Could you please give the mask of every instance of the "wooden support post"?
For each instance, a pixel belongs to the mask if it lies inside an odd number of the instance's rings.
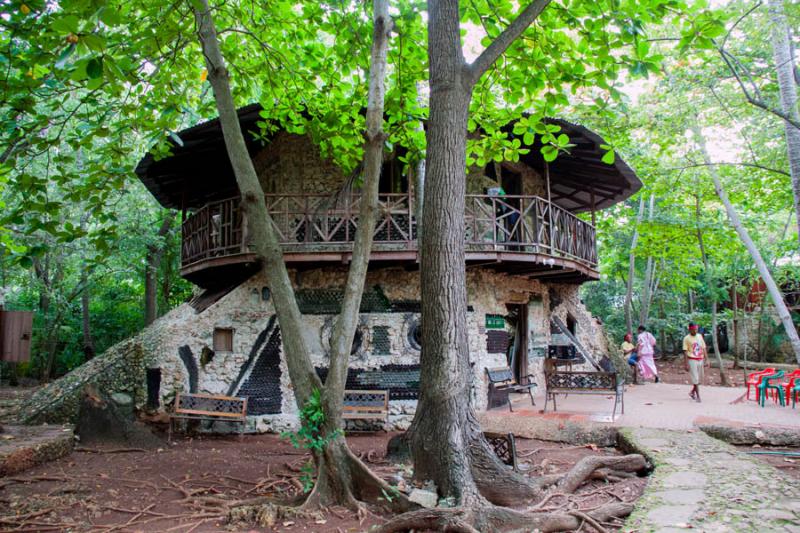
[[[592,226],[596,226],[596,217],[595,210],[596,212],[595,196],[594,187],[590,186],[591,204],[591,216]]]
[[[554,227],[553,210],[551,195],[549,167],[549,162],[544,163],[547,197],[548,207],[547,211],[549,219],[548,226],[549,226],[550,242],[550,249],[551,255],[555,255]]]

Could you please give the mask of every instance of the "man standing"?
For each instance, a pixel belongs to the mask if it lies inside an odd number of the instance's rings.
[[[689,372],[691,381],[693,386],[689,396],[696,401],[700,403],[699,385],[704,376],[704,364],[708,366],[707,357],[707,348],[704,339],[698,332],[698,326],[694,323],[688,323],[689,334],[684,337],[683,343],[684,363],[685,369]]]

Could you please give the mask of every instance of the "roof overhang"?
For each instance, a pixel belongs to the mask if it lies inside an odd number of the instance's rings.
[[[183,146],[174,145],[170,156],[156,161],[150,152],[140,161],[135,170],[140,179],[161,205],[168,208],[189,209],[197,208],[212,200],[237,195],[238,190],[218,119],[213,119],[179,132]],[[613,164],[605,164],[601,159],[605,152],[599,146],[605,142],[599,135],[582,126],[560,119],[548,119],[548,123],[557,124],[575,146],[548,165],[551,197],[554,202],[572,212],[579,212],[602,209],[624,200],[636,193],[643,186],[635,173],[618,154]],[[251,158],[264,146],[249,132],[259,132],[257,122],[264,119],[260,116],[261,107],[258,103],[238,109],[240,123]],[[541,139],[537,138],[529,153],[521,156],[520,160],[545,176],[545,162],[541,154]],[[512,137],[513,123],[503,129]]]

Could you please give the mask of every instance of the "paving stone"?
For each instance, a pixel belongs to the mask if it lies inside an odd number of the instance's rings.
[[[665,460],[665,462],[669,464],[674,466],[683,467],[692,465],[693,461],[689,459],[677,458],[672,458],[672,457]]]
[[[647,439],[642,439],[641,444],[645,445],[651,448],[658,448],[671,446],[673,444],[669,440],[661,438],[645,438]]]
[[[687,505],[694,504],[704,499],[705,495],[704,491],[699,489],[673,489],[653,493],[653,495],[659,498],[668,504],[679,505]]]
[[[669,488],[674,487],[696,487],[706,485],[706,476],[703,474],[690,471],[680,471],[668,476],[664,481],[664,486]]]
[[[691,529],[708,533],[734,533],[755,531],[800,533],[800,486],[784,473],[766,464],[740,453],[734,448],[701,432],[673,432],[648,428],[629,429],[631,442],[649,454],[657,452],[659,461],[647,487],[623,530],[647,532],[677,532]],[[671,442],[671,446],[663,447],[663,441]],[[660,469],[659,464],[668,465]],[[653,448],[648,443],[657,444]]]
[[[757,516],[761,519],[765,521],[773,521],[777,520],[792,521],[797,520],[794,514],[790,512],[777,509],[773,509],[771,510],[762,510],[757,513]]]
[[[664,505],[655,508],[647,514],[647,518],[654,524],[659,527],[674,527],[680,524],[688,524],[692,516],[697,509],[697,505]]]

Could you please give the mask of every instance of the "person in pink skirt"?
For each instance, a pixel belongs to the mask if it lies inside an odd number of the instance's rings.
[[[645,326],[641,325],[638,327],[637,348],[636,352],[638,356],[637,366],[641,375],[644,380],[650,379],[652,377],[657,384],[659,381],[658,372],[654,360],[654,350],[656,343],[656,339],[650,332],[646,331]]]

